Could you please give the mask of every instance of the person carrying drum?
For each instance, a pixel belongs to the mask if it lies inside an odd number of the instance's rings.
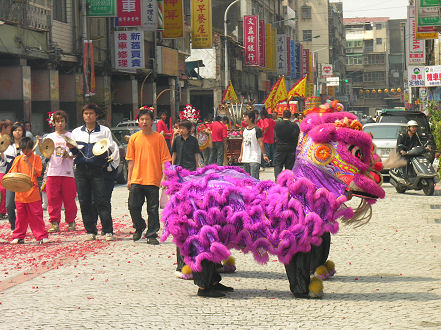
[[[75,219],[77,215],[77,208],[75,200],[76,196],[76,185],[73,170],[73,155],[70,153],[63,135],[71,137],[71,133],[65,131],[67,116],[64,111],[58,110],[50,115],[49,123],[56,130],[45,138],[51,139],[54,143],[55,149],[51,156],[48,164],[46,184],[46,190],[48,201],[48,211],[51,225],[49,233],[58,232],[61,219],[61,210],[62,204],[64,204],[65,214],[65,220],[68,225],[68,230],[74,231],[76,228]]]
[[[113,241],[113,224],[111,214],[111,195],[109,185],[108,173],[114,172],[120,162],[118,145],[113,141],[111,132],[109,128],[97,123],[98,116],[100,115],[100,108],[95,104],[86,104],[82,110],[82,114],[85,124],[73,130],[71,137],[75,141],[71,141],[67,138],[67,145],[74,156],[74,165],[75,163],[74,176],[76,181],[78,197],[84,225],[86,232],[85,241],[91,241],[96,239],[97,231],[97,213],[101,220],[102,226],[102,231],[107,241]],[[109,147],[107,151],[100,155],[95,155],[93,151],[94,144],[106,138]]]
[[[20,148],[22,152],[21,156],[16,157],[8,174],[18,173],[23,174],[22,180],[30,180],[32,185],[31,189],[27,191],[15,193],[15,202],[17,214],[15,227],[12,238],[11,244],[23,244],[27,229],[29,225],[34,236],[40,245],[48,242],[48,233],[45,227],[43,216],[43,212],[37,178],[41,175],[42,167],[41,157],[33,153],[34,141],[29,137],[25,137],[20,140]]]

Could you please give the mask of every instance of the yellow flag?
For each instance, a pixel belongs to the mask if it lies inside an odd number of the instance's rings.
[[[230,101],[233,103],[237,103],[239,102],[235,91],[231,81],[230,81],[228,86],[226,90],[224,92],[222,99],[222,103],[225,103],[225,101]]]
[[[264,102],[266,108],[273,108],[279,103],[286,100],[287,96],[286,85],[284,76],[283,76],[279,78],[279,79],[274,85],[271,90]]]
[[[307,76],[305,76],[305,77],[298,81],[291,89],[288,93],[288,97],[287,95],[288,100],[290,100],[294,97],[305,97],[306,84]]]

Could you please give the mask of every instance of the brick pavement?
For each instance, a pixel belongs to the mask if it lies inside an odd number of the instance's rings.
[[[159,246],[150,246],[142,242],[131,242],[130,219],[127,215],[127,191],[122,186],[115,189],[113,196],[113,215],[118,225],[117,236],[120,240],[110,243],[96,242],[97,248],[79,258],[57,259],[58,266],[0,292],[0,328],[22,327],[27,328],[159,328],[163,329],[182,328],[325,328],[392,329],[441,328],[441,219],[441,201],[439,196],[427,197],[420,192],[398,195],[390,185],[386,184],[387,199],[379,202],[374,207],[374,216],[369,224],[360,228],[343,227],[333,239],[330,258],[336,262],[337,274],[332,280],[325,282],[325,297],[321,300],[297,300],[291,295],[283,266],[273,257],[267,265],[258,265],[251,256],[234,250],[238,271],[234,274],[224,275],[223,284],[234,286],[235,292],[228,294],[228,298],[211,300],[195,297],[196,288],[192,282],[174,278],[175,246],[169,241]],[[11,274],[1,274],[6,282],[18,274],[14,263],[5,261],[1,270],[11,268]],[[265,170],[261,178],[272,179],[272,171]],[[71,240],[78,240],[80,236],[72,236]],[[59,234],[60,240],[68,238]]]

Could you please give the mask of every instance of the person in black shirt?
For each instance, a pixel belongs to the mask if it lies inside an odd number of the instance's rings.
[[[199,161],[199,157],[200,151],[198,142],[196,138],[190,134],[192,128],[192,124],[189,120],[184,120],[179,123],[180,134],[174,139],[172,147],[172,164],[180,166],[187,170],[194,171],[198,167]]]
[[[274,168],[275,181],[283,168],[288,169],[292,169],[294,165],[296,154],[296,149],[298,141],[300,130],[298,125],[290,121],[291,113],[288,109],[283,112],[283,120],[276,123],[274,130],[275,142]]]
[[[199,168],[199,157],[200,151],[198,142],[196,138],[190,134],[192,127],[192,123],[188,120],[184,120],[179,123],[179,127],[180,133],[174,140],[172,146],[172,164],[180,166],[185,169],[192,171],[195,171],[198,166]],[[185,264],[184,259],[181,254],[179,249],[177,246],[177,267],[176,271],[180,273]]]

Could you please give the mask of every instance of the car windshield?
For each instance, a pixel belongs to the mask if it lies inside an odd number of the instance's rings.
[[[398,125],[375,125],[371,126],[365,126],[362,130],[368,133],[372,133],[374,139],[397,139],[399,134],[407,129],[406,128],[406,127]]]
[[[380,122],[383,123],[397,123],[397,122],[406,124],[408,121],[413,120],[417,121],[419,125],[419,131],[425,133],[427,133],[427,124],[428,126],[427,118],[422,116],[381,116],[381,118]]]
[[[137,132],[140,129],[132,128],[114,128],[116,129],[112,129],[112,132],[116,138],[121,144],[125,144],[127,143],[124,137],[127,136],[129,136]]]

